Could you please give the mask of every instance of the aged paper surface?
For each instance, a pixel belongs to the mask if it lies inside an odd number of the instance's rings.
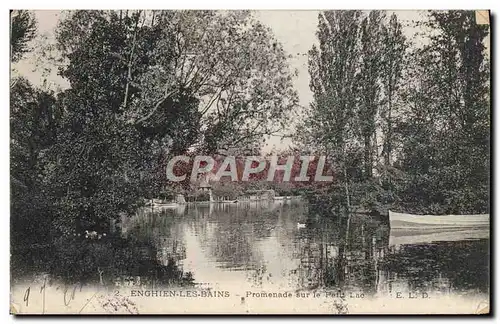
[[[124,10],[102,11],[40,11],[12,10],[11,15],[11,179],[11,314],[488,314],[490,310],[490,44],[489,11],[178,11]]]

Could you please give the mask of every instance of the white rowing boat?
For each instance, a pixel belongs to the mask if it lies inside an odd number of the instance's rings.
[[[211,203],[228,204],[233,204],[238,203],[238,200],[214,200],[209,202]]]
[[[152,205],[153,208],[162,209],[174,209],[180,206],[179,205],[178,203],[162,203],[158,204],[156,203]]]
[[[489,214],[465,215],[416,215],[389,211],[390,228],[393,229],[415,230],[428,229],[441,229],[464,228],[485,227],[489,227]]]
[[[429,243],[441,241],[455,241],[477,239],[485,239],[489,238],[489,214],[465,215],[416,215],[389,211],[390,231],[389,245],[418,244]]]

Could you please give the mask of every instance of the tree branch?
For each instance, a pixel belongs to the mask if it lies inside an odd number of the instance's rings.
[[[123,109],[126,109],[127,105],[128,96],[131,78],[133,57],[136,44],[137,35],[139,19],[141,14],[141,11],[139,11],[135,26],[133,38],[132,42],[132,46],[129,58],[128,65],[127,80],[123,104]]]

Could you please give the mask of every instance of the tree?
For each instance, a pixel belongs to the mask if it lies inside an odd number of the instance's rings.
[[[265,135],[277,133],[284,128],[286,119],[293,112],[298,100],[292,84],[292,78],[283,49],[267,28],[257,21],[247,12],[229,12],[195,11],[169,12],[160,11],[146,12],[141,11],[128,13],[77,12],[62,23],[58,33],[61,50],[77,60],[79,56],[79,45],[89,34],[88,24],[92,19],[117,31],[122,27],[110,27],[128,22],[125,49],[106,49],[116,66],[119,62],[123,74],[120,81],[114,85],[124,88],[122,104],[127,106],[122,115],[129,123],[148,130],[171,129],[166,123],[173,119],[162,117],[163,108],[178,100],[178,96],[185,97],[184,101],[189,104],[191,100],[200,101],[191,103],[198,108],[191,112],[183,111],[179,115],[186,116],[185,121],[192,121],[180,129],[189,130],[190,137],[198,137],[186,144],[191,145],[200,141],[199,147],[209,151],[235,146],[245,146],[262,141]],[[145,71],[143,62],[150,66]],[[181,141],[177,137],[175,143]]]
[[[386,22],[383,12],[373,11],[366,15],[352,12],[326,12],[319,17],[319,49],[315,47],[310,51],[310,72],[314,101],[309,109],[307,118],[297,136],[304,146],[314,147],[319,151],[324,151],[338,160],[334,168],[343,185],[347,204],[388,205],[408,211],[432,213],[466,213],[487,211],[489,172],[489,64],[483,42],[488,33],[488,28],[475,22],[474,12],[462,11],[432,11],[419,25],[424,32],[420,44],[408,44],[395,14]],[[378,161],[378,137],[383,139],[383,166]],[[326,197],[338,197],[338,185],[334,183]],[[372,172],[375,162],[379,171],[376,175]]]
[[[51,222],[53,217],[51,205],[52,201],[48,191],[44,190],[47,153],[55,143],[62,113],[55,93],[46,89],[37,88],[24,78],[15,76],[11,81],[10,90],[10,152],[11,206],[11,240],[16,243],[11,245],[21,249],[25,246],[24,241],[36,240],[38,243],[46,241]],[[11,11],[11,63],[17,62],[27,53],[33,49],[28,45],[36,35],[36,21],[32,12],[22,11]]]
[[[383,127],[382,126],[384,140],[382,153],[385,167],[392,167],[392,157],[394,144],[394,140],[393,131],[394,133],[393,121],[394,117],[397,113],[397,108],[395,105],[398,97],[403,70],[405,63],[405,52],[408,45],[406,38],[403,34],[401,24],[398,20],[396,15],[393,13],[390,18],[388,26],[383,25],[383,39],[382,74],[382,86],[385,100],[384,101],[385,105],[381,105],[381,116]]]
[[[203,98],[198,110],[201,120],[202,149],[211,152],[230,147],[244,147],[263,140],[263,136],[275,134],[283,129],[287,119],[297,106],[298,99],[292,84],[292,76],[282,47],[272,35],[269,29],[251,17],[250,13],[237,11],[226,13],[187,11],[176,15],[178,30],[174,33],[175,43],[174,66],[175,76],[173,89],[180,87],[188,87],[199,98]],[[152,113],[148,113],[141,121]]]
[[[10,149],[11,210],[11,239],[22,247],[21,243],[28,239],[26,233],[38,239],[46,236],[52,217],[50,205],[52,200],[44,188],[44,179],[47,153],[56,140],[61,113],[54,94],[34,87],[25,79],[19,77],[10,89],[10,128],[11,132]]]
[[[347,173],[348,156],[355,145],[353,131],[354,127],[355,108],[357,103],[356,74],[359,68],[359,41],[361,17],[361,11],[327,11],[318,15],[319,20],[317,36],[319,40],[319,47],[313,46],[309,53],[309,71],[311,78],[310,86],[314,96],[314,100],[311,106],[301,132],[301,140],[304,145],[315,147],[320,152],[324,152],[335,161],[334,167],[341,177],[336,177],[343,182],[345,190],[346,204],[350,205],[349,187]]]
[[[375,10],[370,12],[368,16],[363,19],[361,26],[361,42],[360,55],[361,61],[360,70],[357,76],[358,88],[360,100],[358,111],[359,124],[361,139],[363,144],[364,168],[364,174],[366,179],[370,179],[373,174],[374,155],[378,159],[378,148],[376,144],[376,121],[379,111],[381,96],[380,85],[383,51],[383,25],[382,25],[385,14],[380,11]]]
[[[20,60],[24,54],[29,51],[29,42],[35,38],[36,34],[36,25],[37,23],[33,13],[25,10],[11,10],[10,13],[11,24],[10,27],[10,42],[11,62],[16,62]]]
[[[405,113],[407,117],[399,126],[404,138],[401,167],[407,174],[409,178],[405,193],[406,200],[415,207],[415,198],[418,197],[429,204],[435,213],[460,213],[487,212],[489,203],[489,107],[489,64],[483,42],[488,33],[488,27],[476,24],[474,12],[468,11],[431,11],[426,25],[433,31],[429,36],[429,44],[415,51],[417,65],[413,72],[415,80],[406,100],[409,108]]]
[[[89,226],[117,216],[121,212],[130,212],[135,206],[133,202],[165,185],[161,177],[155,177],[168,158],[195,148],[197,152],[214,153],[222,146],[249,145],[283,128],[287,116],[293,113],[297,100],[284,52],[268,29],[251,17],[248,12],[172,11],[74,11],[62,20],[57,29],[58,47],[66,64],[59,73],[69,81],[70,87],[59,96],[66,112],[60,136],[52,151],[54,162],[53,174],[54,194],[62,198],[61,214],[70,215],[67,226],[76,226],[71,221],[84,221]]]

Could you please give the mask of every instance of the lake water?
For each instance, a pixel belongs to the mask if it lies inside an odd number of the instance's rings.
[[[318,289],[358,293],[367,296],[388,295],[400,292],[426,292],[430,294],[454,294],[465,295],[488,294],[489,280],[489,240],[469,240],[408,244],[389,245],[391,233],[386,221],[363,215],[352,215],[348,217],[328,216],[308,211],[307,206],[299,202],[228,204],[197,206],[192,205],[180,207],[176,210],[142,211],[132,218],[123,221],[123,234],[127,237],[139,237],[153,243],[157,250],[156,257],[164,265],[173,260],[184,273],[189,273],[195,284],[216,289],[275,291],[308,291]]]
[[[457,239],[456,235],[433,233],[443,241],[419,242],[412,236],[405,244],[405,237],[391,235],[387,220],[364,215],[331,215],[322,210],[315,210],[300,201],[266,203],[187,205],[165,210],[140,209],[133,217],[123,217],[116,229],[98,241],[72,235],[61,237],[50,247],[27,247],[22,253],[14,252],[11,261],[11,299],[19,312],[89,312],[134,313],[133,308],[145,313],[174,313],[191,311],[197,313],[251,313],[257,309],[262,313],[476,313],[489,304],[489,239]],[[270,294],[293,294],[293,298],[266,298]],[[190,298],[195,296],[210,297],[208,292],[219,294],[218,298]],[[151,294],[155,291],[170,299],[138,294]],[[454,241],[445,241],[452,236]]]

